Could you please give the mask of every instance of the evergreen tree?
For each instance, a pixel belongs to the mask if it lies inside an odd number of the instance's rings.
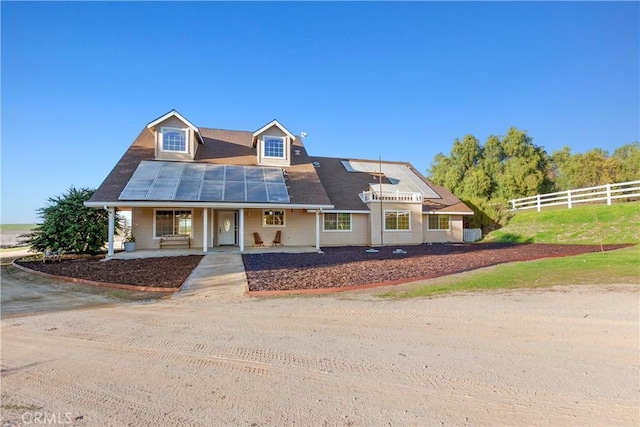
[[[96,254],[102,250],[108,238],[108,212],[102,209],[89,208],[83,204],[93,195],[94,191],[86,188],[78,189],[71,187],[64,195],[50,198],[48,200],[48,205],[43,208],[38,209],[38,214],[42,221],[29,233],[21,236],[22,242],[30,246],[32,250],[41,251],[48,249],[62,249],[67,252]],[[115,225],[118,229],[118,220]]]

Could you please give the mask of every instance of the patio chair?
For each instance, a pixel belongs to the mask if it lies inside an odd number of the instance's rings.
[[[46,249],[45,250],[43,254],[43,263],[45,263],[48,261],[56,262],[54,261],[60,262],[63,251],[63,250],[64,249],[60,248],[58,250],[54,250]]]
[[[283,244],[281,242],[282,231],[280,230],[278,230],[273,240],[272,246],[276,246],[278,245],[283,246]]]
[[[254,239],[254,246],[264,246],[264,243],[259,234],[260,233],[255,232],[253,233]]]

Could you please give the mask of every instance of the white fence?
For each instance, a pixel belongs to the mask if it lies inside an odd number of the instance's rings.
[[[600,186],[570,190],[566,191],[546,194],[510,200],[511,209],[515,210],[536,209],[539,213],[542,207],[565,205],[570,209],[574,204],[606,201],[607,205],[611,205],[612,201],[617,199],[640,198],[640,181],[631,181],[627,182],[614,184],[608,184]]]
[[[482,230],[479,228],[475,229],[463,229],[463,238],[464,242],[474,242],[478,241],[482,239]]]

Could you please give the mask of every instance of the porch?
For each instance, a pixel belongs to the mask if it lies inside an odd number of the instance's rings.
[[[107,259],[118,259],[122,260],[131,259],[148,258],[167,257],[193,255],[204,255],[214,253],[245,254],[287,253],[309,253],[318,251],[314,246],[280,246],[272,247],[268,246],[262,247],[245,247],[243,253],[238,246],[224,246],[218,247],[208,248],[207,252],[203,252],[202,248],[166,249],[160,249],[138,250],[131,252],[119,251],[107,257]]]
[[[186,204],[178,207],[130,207],[131,234],[135,236],[137,249],[136,253],[144,252],[173,254],[177,250],[193,253],[206,253],[218,251],[234,251],[241,253],[254,251],[255,236],[259,235],[264,241],[265,247],[255,248],[263,252],[300,252],[302,248],[312,251],[320,249],[321,209],[312,210],[295,206],[284,208],[272,207],[268,209],[257,207],[235,209],[231,207],[197,207]],[[108,252],[110,257],[115,255],[115,209],[109,208],[109,227]],[[172,248],[162,244],[164,239],[168,235],[190,236],[188,240]],[[280,234],[281,233],[283,247],[279,250],[267,246]]]

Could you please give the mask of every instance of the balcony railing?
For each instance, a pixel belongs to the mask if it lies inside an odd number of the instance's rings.
[[[372,201],[387,201],[396,202],[415,203],[417,202],[422,203],[424,199],[422,192],[411,192],[389,191],[365,191],[360,194],[360,197],[364,203],[368,203]]]

